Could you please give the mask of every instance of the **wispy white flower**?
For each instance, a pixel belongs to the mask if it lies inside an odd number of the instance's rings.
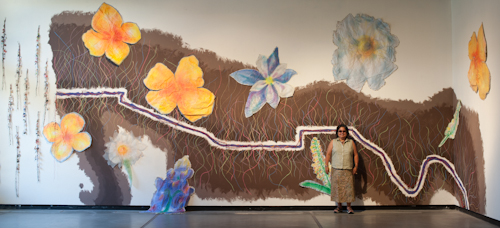
[[[142,151],[146,149],[146,145],[142,143],[140,139],[135,137],[131,132],[129,132],[121,127],[120,126],[118,132],[115,131],[113,137],[110,137],[109,142],[105,143],[105,148],[106,146],[104,157],[108,162],[109,166],[115,167],[117,164],[120,168],[124,165],[129,176],[130,181],[132,181],[132,177],[131,166],[143,155]]]
[[[397,65],[394,64],[395,58],[395,47],[399,45],[399,39],[391,33],[389,25],[381,20],[364,14],[359,14],[354,17],[350,14],[337,24],[337,29],[333,35],[333,42],[339,48],[334,52],[332,61],[333,65],[333,73],[335,80],[346,80],[347,85],[358,92],[360,92],[366,81],[372,90],[378,90],[385,85],[385,79],[397,69]]]

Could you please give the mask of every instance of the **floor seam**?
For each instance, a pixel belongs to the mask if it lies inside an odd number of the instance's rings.
[[[319,228],[323,228],[319,221],[318,220],[314,215],[313,212],[309,212],[314,220],[318,226]]]
[[[148,224],[156,218],[159,214],[157,214],[142,226],[141,227],[141,228],[145,228]]]

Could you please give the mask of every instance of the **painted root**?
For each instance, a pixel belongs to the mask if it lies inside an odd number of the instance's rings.
[[[173,169],[171,168],[167,171],[167,175],[165,179],[157,178],[155,184],[157,189],[153,196],[150,208],[147,212],[158,213],[181,213],[185,212],[185,207],[191,196],[194,193],[195,189],[189,185],[187,179],[193,177],[194,171],[191,167],[188,154],[177,161]]]
[[[313,168],[314,172],[317,176],[318,179],[322,181],[323,185],[311,180],[302,181],[299,185],[302,187],[309,188],[320,192],[325,194],[330,195],[331,191],[331,185],[329,177],[325,170],[325,157],[323,153],[322,154],[322,149],[319,140],[315,137],[311,140],[311,145],[310,147],[313,159],[313,163],[311,165]]]

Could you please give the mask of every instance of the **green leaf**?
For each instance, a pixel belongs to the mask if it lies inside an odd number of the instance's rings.
[[[331,189],[328,187],[322,185],[318,183],[311,180],[308,180],[301,182],[299,185],[302,187],[313,189],[322,193],[329,195],[331,194]]]

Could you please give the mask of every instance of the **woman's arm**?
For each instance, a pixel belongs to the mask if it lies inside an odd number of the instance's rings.
[[[329,171],[329,165],[331,158],[333,146],[333,139],[329,144],[327,148],[326,154],[325,169],[325,170],[328,175]]]
[[[355,142],[354,143],[354,139],[352,142],[353,144],[354,160],[355,165],[353,169],[353,174],[357,174],[357,170],[359,161],[359,158]]]

